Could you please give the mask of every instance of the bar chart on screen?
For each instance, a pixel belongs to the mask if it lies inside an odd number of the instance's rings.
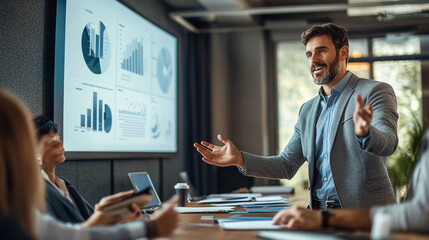
[[[98,98],[98,92],[94,91],[92,93],[92,105],[81,112],[80,117],[80,125],[76,127],[83,131],[96,131],[108,133],[111,131],[112,125],[112,113],[111,109],[108,104],[103,103],[103,99]]]

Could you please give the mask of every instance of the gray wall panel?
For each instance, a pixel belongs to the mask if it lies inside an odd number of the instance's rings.
[[[56,167],[56,175],[62,177],[66,179],[74,185],[77,185],[78,181],[78,174],[77,176],[78,168],[78,162],[74,161],[68,161],[66,160],[65,162],[61,164]]]
[[[33,114],[38,115],[43,113],[43,75],[44,51],[43,47],[44,41],[44,1],[36,0],[17,0],[15,1],[1,1],[0,8],[0,87],[6,89],[20,97],[29,107]]]
[[[182,166],[178,166],[184,161],[181,159],[164,159],[163,162],[162,166],[163,171],[162,173],[164,181],[163,182],[163,199],[166,200],[175,194],[174,186],[179,180],[178,172],[179,172],[184,169]]]
[[[154,160],[115,160],[113,164],[113,172],[114,184],[113,189],[115,193],[118,192],[132,189],[132,186],[129,180],[128,175],[129,172],[148,172],[157,191],[159,193],[160,185],[159,162],[160,161],[156,159]]]
[[[262,32],[253,32],[225,33],[212,34],[211,39],[211,73],[212,115],[214,118],[212,129],[213,142],[217,144],[221,145],[216,137],[218,133],[223,134],[234,142],[238,149],[256,154],[263,154],[264,138],[263,139],[265,126],[263,119],[265,112],[265,106],[263,106],[264,90],[263,86],[264,82],[263,73],[263,58],[262,54],[264,46]],[[222,192],[228,192],[241,187],[248,187],[254,184],[254,179],[241,175],[236,167],[219,168],[219,190]]]
[[[77,163],[77,187],[80,192],[86,199],[89,203],[94,204],[98,202],[102,197],[110,195],[112,193],[111,190],[111,161],[103,161],[93,160],[91,161],[83,161]]]

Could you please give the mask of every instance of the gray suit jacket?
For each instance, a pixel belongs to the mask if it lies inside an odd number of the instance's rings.
[[[396,97],[392,87],[386,83],[359,78],[353,73],[340,97],[333,124],[333,138],[328,141],[332,143],[330,163],[333,178],[340,203],[343,208],[368,208],[372,206],[394,203],[395,199],[390,180],[385,165],[386,156],[391,155],[397,147],[398,142],[397,131],[397,123],[398,119]],[[282,153],[276,156],[262,157],[243,152],[244,166],[241,170],[244,175],[271,178],[284,178],[291,179],[302,164],[307,160],[309,168],[309,182],[310,190],[314,181],[315,151],[315,128],[317,120],[317,112],[320,105],[320,97],[316,96],[301,107],[298,121],[295,126],[294,134]],[[365,104],[369,101],[373,107],[373,118],[371,122],[369,133],[370,139],[363,150],[354,131],[353,115],[356,107],[356,94],[361,94]]]
[[[85,221],[92,215],[93,211],[92,207],[83,197],[71,183],[66,180],[62,178],[63,179],[71,197],[75,201],[76,207],[65,197],[50,183],[46,179],[45,181],[47,189],[46,198],[46,213],[63,222],[80,223]]]

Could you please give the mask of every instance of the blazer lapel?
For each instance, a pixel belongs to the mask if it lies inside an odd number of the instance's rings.
[[[86,205],[82,197],[74,187],[74,186],[69,183],[68,181],[64,180],[70,195],[72,196],[80,212],[85,219],[89,218],[89,216],[93,213],[88,211],[92,211],[92,209],[88,209],[89,206]]]
[[[49,182],[45,180],[47,184],[47,186],[54,194],[56,198],[60,201],[68,208],[70,208],[70,210],[74,210],[72,212],[76,211],[75,210],[75,208],[73,204],[67,199]]]
[[[331,136],[333,136],[331,140],[331,145],[330,149],[332,150],[333,144],[335,140],[339,125],[342,118],[341,117],[343,114],[352,94],[354,93],[356,84],[357,84],[358,78],[356,75],[352,74],[346,86],[341,94],[339,101],[338,99],[338,104],[333,121],[333,125],[332,132]]]
[[[309,118],[308,123],[310,123],[309,130],[310,136],[305,136],[303,137],[308,137],[309,155],[309,159],[307,159],[308,163],[309,173],[309,186],[311,187],[313,182],[314,174],[314,160],[315,141],[316,131],[317,115],[321,100],[319,96],[317,96],[313,101],[311,109],[309,113]]]

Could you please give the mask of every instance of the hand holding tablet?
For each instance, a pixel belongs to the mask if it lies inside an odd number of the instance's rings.
[[[133,203],[142,208],[152,201],[153,196],[150,192],[150,188],[148,187],[137,193],[135,193],[131,195],[118,200],[112,203],[107,203],[106,205],[102,206],[101,207],[101,211],[114,215],[119,215],[123,218],[130,217],[128,216],[134,214],[130,207],[132,203]]]

